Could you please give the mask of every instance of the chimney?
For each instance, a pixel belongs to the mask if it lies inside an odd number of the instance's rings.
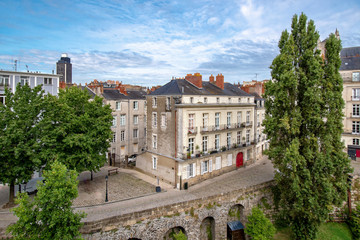
[[[221,73],[217,75],[216,78],[216,83],[215,81],[216,86],[217,86],[222,89],[224,89],[224,77]]]
[[[191,83],[198,87],[198,88],[202,88],[202,75],[199,73],[194,73],[194,75],[190,74],[188,74],[185,76],[185,80],[186,80]]]
[[[214,77],[211,73],[211,76],[209,76],[209,82],[211,83],[215,83]]]

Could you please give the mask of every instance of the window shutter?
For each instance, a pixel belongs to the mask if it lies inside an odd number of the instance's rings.
[[[228,154],[228,166],[231,166],[232,164],[232,154]]]
[[[212,172],[212,160],[213,159],[209,160],[209,172]]]
[[[190,166],[189,164],[186,168],[187,176],[187,178],[190,178],[191,174],[190,173]]]
[[[192,174],[195,178],[196,174],[196,163],[193,163],[193,174]]]
[[[216,157],[216,170],[220,169],[221,167],[221,157]]]
[[[201,162],[201,175],[203,175],[204,167],[204,162]]]

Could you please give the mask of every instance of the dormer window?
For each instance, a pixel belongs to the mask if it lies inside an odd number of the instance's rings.
[[[190,103],[193,103],[193,97],[190,97]]]

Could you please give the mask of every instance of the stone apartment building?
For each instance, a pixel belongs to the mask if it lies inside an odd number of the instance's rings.
[[[211,75],[208,81],[202,81],[202,77],[198,72],[193,75],[189,74],[183,79],[173,79],[168,83],[151,93],[147,97],[147,151],[137,157],[136,168],[152,176],[157,177],[177,187],[184,188],[204,180],[255,162],[254,150],[255,142],[254,134],[255,108],[255,97],[243,91],[234,85],[224,82],[224,76],[220,74],[215,77]]]
[[[121,83],[117,83],[116,86],[103,83],[96,81],[86,86],[91,89],[99,96],[104,97],[104,104],[110,104],[110,106],[113,111],[113,126],[112,124],[113,138],[108,153],[109,164],[112,165],[118,164],[122,161],[124,161],[126,155],[129,156],[137,155],[144,151],[145,151],[146,139],[146,92],[138,89],[126,89]]]
[[[356,158],[360,158],[360,90],[360,47],[351,47],[349,48],[343,48],[340,55],[341,57],[342,63],[339,71],[343,79],[343,93],[342,95],[345,102],[344,114],[345,116],[343,121],[344,127],[344,131],[342,135],[342,138],[345,143],[345,146],[350,156],[354,161]]]
[[[6,99],[5,98],[5,87],[8,87],[15,94],[16,86],[20,83],[21,85],[28,84],[32,88],[42,84],[42,89],[46,92],[44,93],[49,93],[53,95],[58,95],[59,83],[59,75],[42,73],[32,72],[28,72],[6,71],[0,70],[0,103],[5,103]]]

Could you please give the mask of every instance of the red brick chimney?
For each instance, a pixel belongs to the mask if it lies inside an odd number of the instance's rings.
[[[185,76],[185,80],[186,80],[191,83],[198,87],[198,88],[202,88],[202,75],[199,73],[194,73],[194,75],[190,74],[188,74]]]
[[[215,83],[214,77],[211,73],[211,76],[209,76],[209,82],[211,83]]]
[[[215,85],[222,89],[224,89],[224,77],[221,73],[216,76],[216,80]]]

